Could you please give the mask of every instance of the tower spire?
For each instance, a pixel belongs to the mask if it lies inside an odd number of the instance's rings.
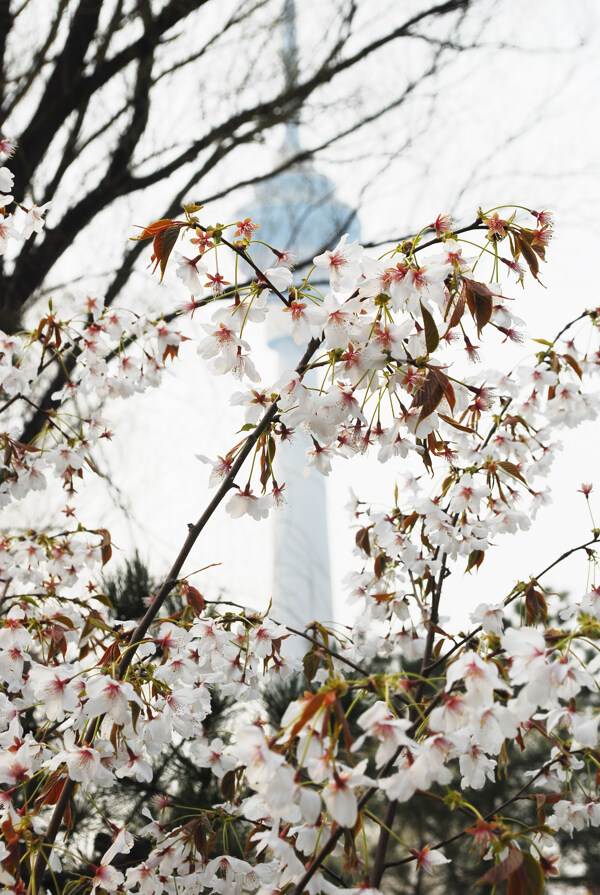
[[[325,479],[315,470],[305,479],[303,475],[307,451],[313,445],[306,433],[298,429],[293,437],[278,449],[275,462],[278,482],[285,483],[286,504],[273,513],[273,537],[272,596],[273,618],[301,629],[315,620],[331,621],[334,615],[330,575]],[[346,205],[337,200],[333,183],[311,163],[295,164],[256,185],[252,216],[261,226],[260,234],[265,243],[281,249],[293,248],[301,259],[311,258],[347,229],[352,239],[360,237],[358,220]],[[281,59],[286,93],[293,92],[299,81],[299,51],[294,0],[282,0],[281,27]],[[298,360],[298,347],[292,339],[285,321],[286,315],[273,310],[269,317],[269,345],[277,353],[279,373],[293,370]],[[285,124],[285,140],[275,159],[278,164],[296,155],[301,148],[299,110]],[[258,247],[252,256],[267,267],[273,263],[272,251]],[[240,217],[247,217],[247,207]]]
[[[298,82],[299,68],[299,59],[296,20],[295,0],[284,0],[282,18],[283,27],[282,42],[282,58],[286,92],[291,91],[295,88]],[[300,148],[299,125],[299,113],[295,113],[286,122],[285,129],[284,150],[289,153],[297,152]]]

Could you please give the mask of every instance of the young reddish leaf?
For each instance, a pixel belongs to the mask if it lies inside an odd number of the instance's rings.
[[[66,656],[67,644],[65,634],[66,629],[59,625],[53,623],[49,630],[51,640],[50,641],[48,653],[48,659],[51,660],[55,658],[60,650],[63,658]]]
[[[389,560],[388,556],[384,553],[380,553],[375,559],[374,564],[374,573],[377,579],[380,579],[383,575],[385,571],[386,566]]]
[[[102,540],[100,546],[102,563],[103,567],[110,559],[112,555],[111,537],[109,531],[106,529],[98,529],[95,533],[101,536]]]
[[[21,840],[21,835],[15,829],[11,818],[8,815],[1,825],[4,841],[9,853],[2,861],[2,866],[11,873],[17,876],[19,868],[19,844]]]
[[[371,552],[369,536],[369,529],[364,527],[358,530],[355,537],[355,543],[367,556],[371,556]]]
[[[483,284],[473,280],[463,277],[463,285],[461,296],[465,299],[470,312],[476,324],[479,335],[483,328],[490,320],[493,309],[493,294],[488,287]]]
[[[320,662],[320,656],[313,648],[303,656],[303,669],[305,677],[308,683],[311,683],[314,678]]]
[[[482,436],[475,430],[473,428],[459,423],[451,417],[445,414],[438,412],[439,417],[452,427],[460,431],[471,434],[474,434],[481,438]]]
[[[98,663],[100,667],[104,667],[117,662],[119,659],[121,654],[116,642],[113,642],[105,651],[99,663]]]
[[[424,326],[425,333],[426,347],[429,354],[433,353],[438,346],[440,339],[433,317],[429,311],[424,306],[422,302],[420,304]]]
[[[35,800],[35,804],[36,808],[40,808],[44,804],[55,805],[58,799],[68,778],[65,776],[63,768],[59,768],[51,773],[46,782],[41,792]]]
[[[446,334],[456,326],[462,318],[465,308],[465,299],[464,288],[460,294],[453,308]]]
[[[498,461],[497,466],[504,470],[504,472],[526,484],[526,482],[519,469],[515,464],[509,461]]]
[[[291,742],[311,718],[319,711],[328,695],[325,691],[315,694],[309,694],[304,698],[305,706],[300,716],[290,730],[289,740]]]
[[[162,282],[167,265],[168,259],[177,240],[182,224],[178,224],[161,231],[155,237],[153,243],[153,257],[160,267],[161,275],[159,282]]]
[[[168,219],[161,219],[142,229],[142,233],[140,236],[131,238],[137,241],[153,238],[153,253],[150,261],[155,263],[154,271],[160,265],[161,275],[160,282],[162,282],[168,259],[177,239],[181,228],[186,226],[185,222]]]
[[[543,594],[539,591],[535,589],[533,582],[530,582],[525,589],[525,606],[527,617],[527,622],[529,626],[540,620],[545,623],[548,615],[547,602]]]
[[[199,616],[202,614],[205,604],[204,598],[200,592],[186,581],[184,580],[180,582],[179,587],[181,593],[192,610],[195,616]]]
[[[581,368],[579,364],[570,354],[566,354],[561,355],[561,357],[571,368],[576,374],[581,381],[582,378],[582,372]]]
[[[176,223],[171,219],[162,219],[157,221],[156,221],[146,227],[142,227],[142,232],[140,236],[130,238],[134,241],[142,241],[146,239],[153,238],[158,234],[163,231],[174,225]]]
[[[513,231],[515,243],[516,253],[515,258],[522,254],[533,276],[537,281],[539,270],[539,262],[536,253],[528,241],[523,231]]]
[[[221,781],[220,789],[223,796],[227,801],[232,801],[235,795],[236,770],[230,770],[225,773]]]
[[[429,375],[418,388],[413,397],[413,407],[421,407],[421,411],[419,417],[419,422],[431,415],[435,410],[444,397],[444,391],[436,375],[431,370]]]
[[[544,874],[541,866],[537,860],[528,852],[522,852],[522,862],[518,868],[508,878],[507,891],[506,895],[542,895],[544,888]]]
[[[473,884],[474,886],[483,885],[490,885],[495,886],[507,879],[520,867],[523,861],[523,852],[513,847],[505,858],[489,870]]]
[[[451,411],[453,411],[456,403],[456,399],[454,389],[450,380],[439,368],[431,367],[430,369],[432,373],[436,378],[443,391],[443,394],[450,407]]]
[[[485,557],[485,551],[478,549],[474,549],[469,555],[466,570],[468,573],[471,569],[480,567]]]

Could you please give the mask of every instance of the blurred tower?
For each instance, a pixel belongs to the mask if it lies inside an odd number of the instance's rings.
[[[272,580],[273,619],[302,629],[313,620],[332,621],[333,616],[327,524],[325,478],[315,470],[305,479],[301,473],[306,465],[306,451],[313,446],[306,434],[297,429],[291,442],[280,445],[275,460],[277,481],[285,484],[286,505],[273,513],[274,541]],[[359,239],[359,224],[354,212],[335,198],[334,186],[327,177],[317,172],[311,160],[296,161],[283,172],[264,181],[256,187],[250,216],[261,225],[258,237],[279,250],[290,249],[300,261],[309,259],[335,244],[343,233],[349,232],[352,239]],[[294,0],[283,0],[283,49],[282,56],[287,88],[291,90],[297,82],[299,66]],[[270,320],[269,345],[278,354],[279,372],[292,371],[298,363],[303,350],[287,333],[278,314]],[[301,152],[299,119],[294,117],[286,124],[284,140],[276,161],[276,168]],[[267,250],[252,253],[262,268],[273,266],[276,258]],[[303,273],[299,268],[295,280]]]

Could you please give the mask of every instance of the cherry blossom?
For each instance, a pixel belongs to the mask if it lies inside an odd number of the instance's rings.
[[[583,573],[560,605],[548,573],[564,557],[545,557],[506,593],[492,589],[460,625],[454,621],[450,587],[534,524],[549,499],[548,478],[564,432],[599,414],[597,308],[531,345],[512,369],[484,370],[487,347],[520,339],[519,301],[496,280],[514,272],[525,285],[535,278],[551,237],[550,215],[521,209],[480,209],[466,240],[480,245],[481,260],[446,214],[380,259],[345,238],[314,260],[315,269],[294,286],[286,246],[273,250],[278,263],[248,282],[236,273],[240,251],[253,259],[254,222],[213,225],[187,210],[181,221],[152,224],[176,227],[180,256],[153,258],[189,301],[173,296],[160,316],[107,307],[100,296],[77,296],[70,306],[32,309],[31,332],[0,336],[2,478],[0,500],[16,518],[29,494],[56,488],[66,497],[57,524],[7,525],[0,538],[0,814],[9,848],[0,847],[1,880],[11,891],[24,891],[24,869],[54,895],[54,876],[84,865],[87,891],[159,893],[198,891],[382,892],[404,868],[444,874],[446,843],[403,842],[378,823],[392,801],[410,804],[417,791],[440,814],[461,808],[464,855],[501,862],[509,841],[544,872],[554,867],[553,830],[571,834],[600,824],[595,778],[599,714],[588,697],[597,689],[596,625],[600,612],[596,577],[597,528],[571,552],[583,559]],[[114,458],[112,399],[132,402],[177,366],[189,343],[191,361],[231,380],[231,405],[244,408],[244,424],[214,459],[196,455],[210,470],[211,499],[160,584],[144,597],[145,617],[122,619],[103,592],[103,568],[114,562],[111,535],[87,495],[99,448]],[[350,607],[337,626],[312,625],[301,637],[268,613],[244,607],[244,594],[211,594],[188,556],[220,503],[234,519],[246,515],[261,522],[287,495],[280,459],[300,432],[308,434],[307,468],[325,474],[360,455],[390,464],[390,501],[373,506],[355,494],[349,512],[354,557],[346,579]],[[209,807],[176,804],[176,793],[158,791],[161,769],[174,746],[189,768],[198,767],[219,793]],[[277,315],[298,346],[296,367],[258,386],[255,338]],[[471,792],[493,793],[498,766],[512,773],[510,741],[524,751],[534,739],[543,755],[539,765],[518,777],[504,807],[490,798],[483,818],[471,806]],[[23,424],[59,366],[70,372],[53,393],[56,409],[36,437],[23,440]],[[0,222],[0,252],[44,227],[44,208],[31,207],[21,234],[6,211]],[[159,794],[130,823],[122,794],[131,781],[142,791],[150,781]],[[262,694],[298,683],[278,720],[267,714]],[[89,815],[67,835],[76,799],[89,799]],[[98,826],[107,826],[113,841],[103,854],[93,853]],[[212,723],[217,695],[232,702],[223,723]],[[6,204],[13,177],[2,167],[0,185]],[[594,488],[588,483],[581,504],[593,514]],[[18,837],[23,860],[14,863],[11,837]],[[523,825],[512,817],[522,809],[529,819]],[[464,376],[465,351],[473,362]]]

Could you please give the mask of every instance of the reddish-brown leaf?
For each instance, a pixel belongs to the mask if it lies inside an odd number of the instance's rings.
[[[579,364],[570,354],[564,354],[560,356],[571,368],[575,372],[579,379],[582,379],[582,372],[581,368]]]
[[[194,587],[186,581],[180,581],[180,592],[183,595],[195,616],[200,616],[204,610],[205,602],[203,595]]]
[[[536,589],[531,581],[525,589],[525,606],[528,625],[532,625],[538,621],[546,622],[548,613],[547,604],[545,597],[542,592]]]
[[[152,223],[146,227],[141,228],[142,232],[140,236],[130,238],[135,241],[141,241],[146,239],[153,238],[159,233],[173,226],[176,223],[170,219],[162,219]]]
[[[452,427],[458,430],[466,433],[478,435],[481,439],[481,436],[473,428],[459,423],[451,417],[445,414],[438,412],[439,417]]]
[[[440,339],[439,334],[432,315],[424,306],[422,302],[420,304],[424,327],[425,333],[426,348],[429,354],[433,353],[438,346]]]
[[[383,576],[384,572],[389,560],[388,556],[384,553],[380,553],[375,559],[374,564],[374,573],[377,579],[379,579]]]
[[[485,551],[478,549],[472,551],[469,555],[466,570],[467,572],[474,568],[479,568],[483,562],[485,557]]]
[[[508,877],[507,891],[506,895],[542,895],[544,888],[544,874],[540,864],[529,852],[523,852],[521,865]]]
[[[465,299],[470,312],[476,324],[479,335],[482,329],[490,320],[493,309],[493,294],[485,284],[463,277],[463,286],[461,294]]]
[[[513,463],[509,461],[498,461],[496,464],[508,474],[526,484],[526,482],[518,467]]]
[[[153,243],[153,251],[154,257],[160,268],[161,272],[161,276],[159,282],[162,282],[169,257],[177,240],[182,224],[179,223],[162,230],[155,236]]]
[[[102,540],[100,546],[102,562],[103,566],[109,561],[112,555],[112,550],[110,533],[105,529],[98,529],[95,533],[101,536]]]
[[[440,368],[434,367],[430,367],[432,375],[434,375],[443,391],[443,394],[449,404],[451,411],[453,411],[456,403],[455,392],[450,379],[444,374]]]
[[[235,790],[236,774],[235,770],[231,770],[226,772],[221,781],[220,789],[223,796],[227,801],[232,801],[235,795]]]
[[[2,861],[2,866],[10,873],[17,876],[19,869],[19,851],[20,835],[15,828],[9,815],[2,823],[1,828],[4,840],[9,853]]]
[[[306,680],[311,683],[314,678],[320,662],[320,656],[313,648],[303,656],[303,669]]]
[[[519,868],[523,861],[523,852],[513,847],[505,858],[489,870],[473,884],[476,885],[497,885],[505,880]]]
[[[517,259],[521,253],[522,254],[534,278],[538,280],[539,266],[538,256],[528,241],[526,235],[521,231],[513,231]]]
[[[50,775],[45,785],[35,801],[35,805],[38,809],[44,804],[52,805],[56,804],[66,782],[68,778],[64,774],[64,770],[59,768]]]
[[[324,691],[316,694],[309,694],[305,699],[305,706],[300,716],[291,729],[289,739],[293,740],[302,728],[321,708],[328,694]]]
[[[100,666],[107,666],[118,661],[121,655],[120,651],[116,642],[113,642],[105,651],[99,663]]]
[[[435,410],[444,397],[444,391],[437,377],[430,371],[429,375],[418,388],[413,397],[413,407],[421,407],[419,418],[419,422],[431,415]]]
[[[357,531],[355,538],[355,543],[367,556],[371,555],[370,541],[369,536],[369,529],[364,527]]]
[[[448,332],[456,326],[460,321],[464,313],[466,301],[465,300],[464,288],[463,288],[454,305],[448,326],[447,331]]]

